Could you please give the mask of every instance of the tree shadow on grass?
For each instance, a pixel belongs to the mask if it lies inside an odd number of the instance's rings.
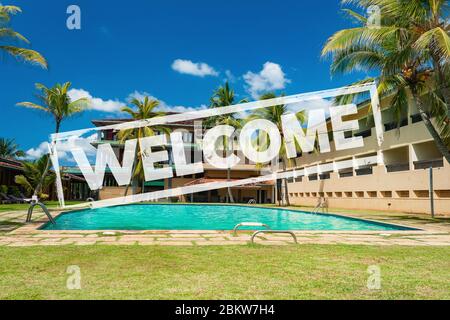
[[[388,215],[384,215],[379,217],[378,219],[395,220],[413,222],[423,223],[450,224],[450,217],[435,217],[434,219],[430,217],[424,216],[424,217],[412,215],[399,215],[392,214]]]

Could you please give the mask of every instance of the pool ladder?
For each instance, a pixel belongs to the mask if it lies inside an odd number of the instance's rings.
[[[31,222],[31,220],[33,212],[35,206],[39,206],[44,212],[52,224],[56,224],[55,220],[54,219],[51,215],[48,209],[43,203],[39,202],[32,202],[29,207],[27,215],[26,222],[27,223]]]
[[[324,197],[322,202],[322,197],[319,201],[319,202],[314,208],[311,212],[313,214],[317,214],[321,208],[322,210],[325,209],[327,207],[326,204],[326,200]]]
[[[268,229],[266,230],[259,230],[254,232],[251,237],[251,242],[254,243],[254,240],[257,235],[262,233],[281,234],[290,234],[293,238],[295,243],[298,244],[296,236],[293,231],[283,230],[271,230],[271,228],[266,224],[258,222],[242,222],[238,224],[233,228],[233,234],[235,237],[237,233],[237,229],[242,226],[260,227],[264,227]]]
[[[290,234],[293,238],[295,243],[298,244],[297,238],[294,232],[286,230],[261,230],[254,232],[251,238],[251,242],[254,243],[254,239],[258,234],[263,233],[282,234]]]
[[[240,227],[264,227],[270,230],[270,227],[266,224],[258,222],[240,222],[242,223],[238,223],[233,229],[233,234],[235,237],[237,233],[237,229]]]

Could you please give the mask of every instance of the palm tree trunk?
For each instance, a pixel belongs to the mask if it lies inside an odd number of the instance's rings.
[[[139,184],[139,182],[137,178],[137,177],[133,179],[132,180],[132,191],[133,195],[137,194],[137,188]]]
[[[228,203],[234,203],[234,200],[231,189],[230,187],[227,187],[228,197]],[[231,178],[231,170],[229,167],[227,170],[227,180],[229,181]]]
[[[127,196],[128,192],[131,182],[131,180],[129,184],[127,184],[124,194],[124,196]]]
[[[44,181],[47,175],[50,168],[51,161],[51,157],[49,156],[47,160],[46,166],[44,171],[41,177],[40,178],[39,182],[35,189],[33,194],[33,198],[36,198],[39,194],[41,192]],[[60,122],[57,121],[56,124],[55,132],[56,134],[59,133],[60,127]]]
[[[223,153],[226,158],[229,154],[230,152],[230,148],[229,144],[230,142],[224,135],[223,140],[223,145],[224,149]],[[228,195],[227,203],[234,203],[234,201],[231,189],[230,187],[227,187],[227,191]],[[229,181],[231,178],[231,169],[229,168],[227,168],[227,180]]]
[[[132,185],[134,181],[134,173],[137,160],[138,152],[138,150],[139,146],[137,145],[135,149],[134,159],[133,162],[132,167],[132,171],[131,169],[132,175],[130,181],[127,185],[124,194],[124,196],[127,196],[129,189],[130,185]]]
[[[426,127],[433,139],[435,143],[437,148],[443,156],[444,156],[448,163],[450,163],[450,152],[448,148],[433,125],[428,115],[425,111],[423,107],[422,101],[421,101],[416,89],[412,87],[412,93],[414,101],[424,123]]]
[[[284,188],[284,192],[283,199],[284,203],[288,206],[290,206],[290,203],[288,189],[288,183],[287,178],[284,178],[283,180]],[[283,159],[283,172],[285,172],[287,168],[286,165],[286,159]]]

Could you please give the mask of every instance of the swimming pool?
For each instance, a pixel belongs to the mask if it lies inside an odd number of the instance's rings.
[[[267,224],[272,230],[328,230],[363,231],[410,230],[410,228],[335,215],[321,214],[312,214],[308,212],[275,208],[267,208],[233,205],[200,205],[168,204],[136,204],[122,206],[74,211],[62,214],[57,217],[55,226],[47,222],[41,229],[48,230],[232,230],[235,225],[242,222],[259,222]]]

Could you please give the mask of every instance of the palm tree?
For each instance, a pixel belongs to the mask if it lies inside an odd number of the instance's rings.
[[[36,88],[40,91],[37,97],[40,101],[41,104],[38,104],[30,102],[22,102],[17,104],[17,105],[45,112],[46,113],[53,117],[55,124],[55,133],[59,133],[62,122],[72,116],[85,110],[88,100],[84,98],[72,101],[68,94],[71,85],[70,81],[63,84],[57,84],[53,87],[49,88],[41,84],[37,83]],[[33,195],[37,196],[40,192],[49,169],[50,169],[50,157],[48,157],[46,166],[43,172],[39,183],[37,184]]]
[[[160,104],[159,100],[152,99],[146,96],[141,100],[134,98],[129,102],[138,110],[127,106],[122,108],[121,111],[129,114],[133,120],[143,120],[155,117],[164,116],[165,112],[159,112],[155,110]],[[170,133],[169,127],[161,126],[155,126],[149,127],[147,126],[138,128],[121,130],[118,134],[119,139],[123,144],[126,140],[133,139],[138,139],[155,135],[159,133]],[[144,175],[142,158],[141,157],[142,152],[139,145],[136,148],[133,165],[133,170],[132,168],[133,175],[131,183],[133,187],[133,194],[135,194],[135,188],[138,180],[145,181]],[[125,196],[127,195],[130,184],[128,184],[125,190]]]
[[[230,106],[235,103],[235,92],[230,88],[228,80],[224,85],[215,90],[210,100],[210,108],[217,108],[221,107]],[[242,121],[237,118],[235,114],[227,114],[225,115],[211,117],[206,121],[206,125],[210,127],[213,125],[228,125],[233,127],[237,129],[242,127]],[[233,139],[229,139],[224,136],[223,140],[224,152],[224,156],[229,155],[233,148]],[[228,195],[227,202],[235,203],[234,201],[230,187],[227,187],[227,191]],[[231,169],[227,167],[227,180],[231,180]],[[243,104],[248,100],[244,99],[238,102]]]
[[[16,6],[6,6],[0,4],[0,51],[3,51],[13,56],[21,59],[27,62],[38,65],[46,69],[47,67],[47,62],[43,56],[36,51],[29,49],[14,46],[5,44],[1,44],[2,39],[15,39],[23,42],[28,44],[30,43],[25,37],[8,26],[11,16],[21,12],[20,8]]]
[[[355,71],[377,72],[378,90],[381,95],[392,95],[392,107],[396,115],[400,115],[402,110],[408,109],[408,97],[411,97],[428,131],[433,138],[437,148],[450,164],[450,153],[448,147],[450,140],[448,92],[449,88],[450,36],[450,28],[444,13],[448,8],[447,1],[439,0],[410,0],[406,1],[388,0],[344,0],[343,3],[352,3],[366,9],[372,5],[379,5],[382,15],[381,26],[374,28],[367,25],[367,18],[351,10],[346,10],[351,16],[357,19],[361,26],[354,28],[342,30],[334,34],[327,42],[322,52],[323,56],[332,54],[333,60],[331,68],[332,73],[345,73]],[[435,116],[437,127],[432,123],[430,116]]]
[[[25,152],[19,149],[18,145],[16,144],[14,139],[12,139],[0,138],[0,157],[7,158],[12,158],[23,157],[25,156]]]
[[[23,187],[28,195],[32,194],[34,190],[36,190],[39,184],[41,184],[40,190],[46,190],[55,180],[55,174],[43,174],[46,172],[49,155],[43,155],[42,157],[34,161],[29,161],[23,162],[23,175],[19,175],[15,176],[15,182]],[[39,194],[39,198],[48,198],[48,195],[41,192]],[[40,180],[43,176],[45,177],[43,181]]]
[[[282,144],[280,150],[280,155],[282,166],[283,171],[286,171],[287,165],[290,161],[290,160],[287,156],[285,145],[285,141],[283,132],[282,127],[282,116],[291,112],[287,105],[275,105],[265,108],[257,109],[249,116],[248,120],[259,119],[263,119],[268,120],[277,126],[281,135],[282,140]],[[281,200],[282,198],[284,204],[290,206],[290,202],[288,194],[288,183],[286,178],[282,179],[282,185],[280,190],[277,182],[277,193],[282,195]],[[303,110],[296,113],[297,119],[303,124],[306,120],[306,116]],[[266,93],[260,97],[260,101],[261,100],[273,99],[277,97],[275,93]]]

